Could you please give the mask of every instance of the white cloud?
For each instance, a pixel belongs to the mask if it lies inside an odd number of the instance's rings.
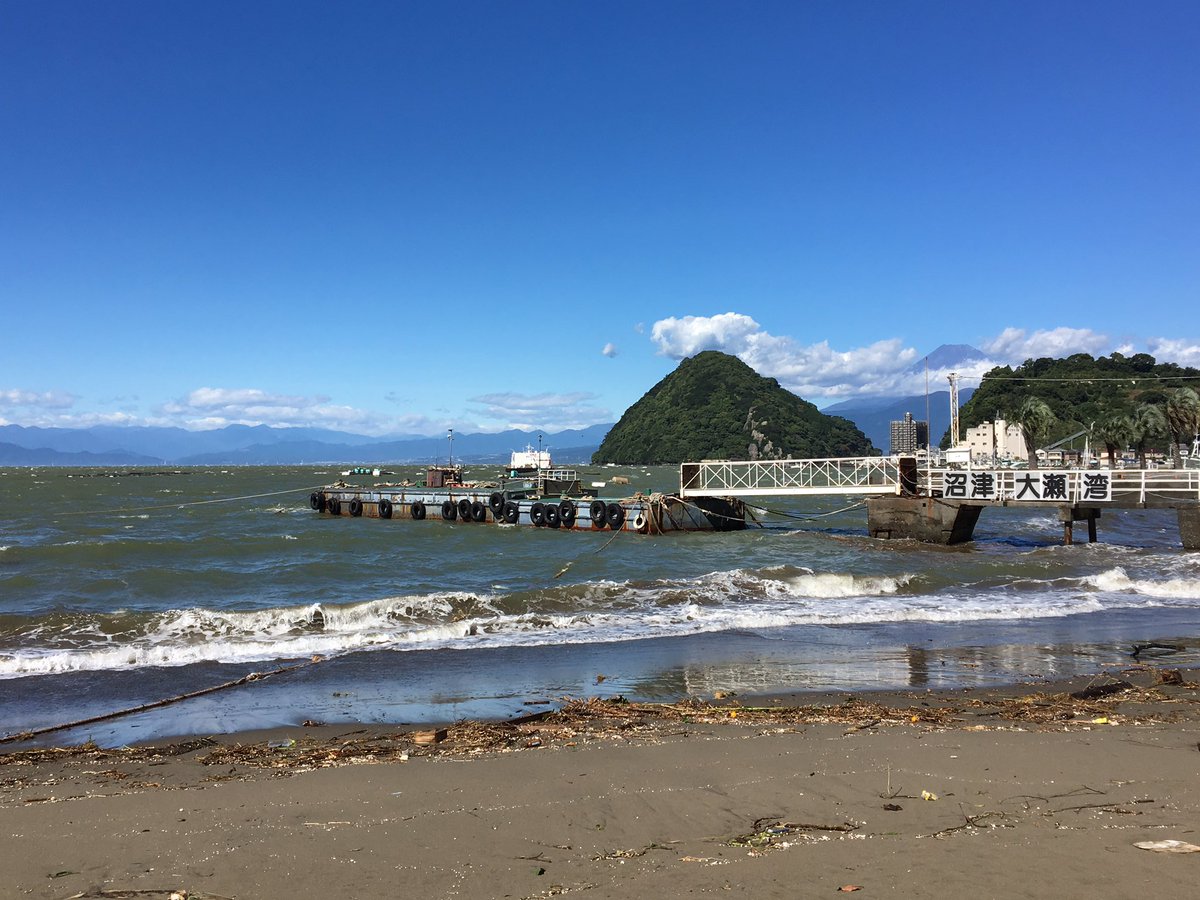
[[[1159,362],[1172,362],[1183,366],[1200,367],[1200,341],[1182,339],[1152,338],[1147,342],[1148,348],[1147,352]]]
[[[659,347],[659,354],[678,359],[686,358],[706,350],[718,350],[739,356],[747,350],[750,339],[755,336],[770,337],[753,318],[738,313],[728,312],[709,317],[687,316],[679,319],[671,317],[654,322],[651,332],[651,338]]]
[[[989,356],[1009,364],[1018,364],[1029,358],[1054,357],[1064,357],[1077,353],[1087,353],[1093,355],[1102,355],[1109,351],[1112,345],[1108,337],[1088,329],[1061,327],[1049,330],[1040,330],[1028,335],[1024,329],[1010,327],[1003,330],[1000,335],[984,342],[981,347]]]
[[[317,427],[371,434],[393,432],[403,427],[399,420],[349,406],[330,403],[330,398],[318,395],[310,397],[272,393],[256,388],[237,389],[202,387],[190,392],[186,397],[163,404],[158,411],[159,415],[178,425],[195,430],[218,428],[233,424],[264,425],[275,427]]]
[[[611,358],[618,355],[618,348],[612,343],[610,342],[605,344],[601,352],[605,356]]]
[[[75,395],[59,391],[45,391],[41,392],[16,389],[2,389],[0,393],[0,407],[18,407],[43,410],[58,409],[66,409],[72,407],[77,399]]]
[[[471,398],[469,402],[482,406],[477,412],[480,416],[502,422],[504,428],[559,430],[581,428],[595,423],[614,420],[609,410],[592,405],[597,396],[587,392],[524,394],[513,392],[495,392]]]
[[[804,345],[789,337],[770,334],[748,315],[730,312],[709,317],[691,316],[665,318],[655,323],[650,334],[661,355],[680,359],[705,350],[718,350],[737,356],[761,374],[776,378],[785,388],[815,402],[825,403],[857,396],[923,394],[927,378],[918,351],[897,338],[889,338],[864,346],[838,351],[826,341]],[[1111,351],[1111,339],[1092,330],[1063,327],[1029,332],[1012,326],[980,344],[985,358],[953,366],[965,385],[972,385],[983,374],[997,365],[1018,365],[1030,357],[1061,357],[1082,352],[1097,356]],[[1152,354],[1161,359],[1200,366],[1200,346],[1189,342],[1158,339],[1149,342]],[[928,383],[932,390],[945,390],[950,369],[937,368],[928,372]]]
[[[919,357],[915,349],[904,347],[901,339],[887,339],[864,347],[843,351],[834,350],[827,341],[804,346],[790,337],[771,335],[749,316],[731,312],[709,317],[689,316],[663,319],[654,324],[650,335],[662,355],[679,359],[706,350],[717,350],[737,356],[761,374],[775,378],[788,389],[806,398],[832,398],[863,394],[891,393],[901,390],[897,381],[913,376],[908,370]]]

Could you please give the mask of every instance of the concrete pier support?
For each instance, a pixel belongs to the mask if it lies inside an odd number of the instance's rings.
[[[1200,506],[1194,507],[1181,507],[1177,509],[1178,524],[1183,548],[1187,550],[1200,550]]]
[[[1064,545],[1074,544],[1073,523],[1077,521],[1087,521],[1088,533],[1088,543],[1094,543],[1097,539],[1097,529],[1096,520],[1101,516],[1101,509],[1093,507],[1064,506],[1058,506],[1059,521],[1063,523],[1064,531]]]
[[[887,539],[906,538],[924,542],[948,545],[969,542],[982,507],[936,498],[888,497],[871,497],[867,502],[869,534],[873,537]]]

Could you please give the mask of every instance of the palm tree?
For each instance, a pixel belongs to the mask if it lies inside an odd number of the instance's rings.
[[[1172,440],[1171,451],[1174,468],[1181,468],[1180,443],[1190,443],[1200,429],[1200,396],[1191,388],[1181,387],[1172,393],[1165,404],[1165,417]]]
[[[1020,429],[1026,444],[1028,465],[1030,469],[1037,469],[1038,465],[1036,453],[1037,447],[1048,439],[1050,433],[1059,420],[1047,404],[1039,398],[1030,396],[1026,398],[1018,407],[1012,417]]]
[[[1152,404],[1142,403],[1135,408],[1132,418],[1133,436],[1137,448],[1140,468],[1146,468],[1146,449],[1148,443],[1158,438],[1164,437],[1168,434],[1167,422],[1164,412],[1160,407]]]
[[[1092,438],[1095,442],[1103,444],[1108,454],[1110,467],[1116,467],[1116,455],[1118,450],[1123,451],[1133,436],[1134,430],[1133,421],[1129,415],[1119,412],[1110,412],[1094,424],[1092,431]]]

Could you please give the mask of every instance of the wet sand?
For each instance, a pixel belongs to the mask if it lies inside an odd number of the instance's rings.
[[[197,898],[545,897],[576,893],[589,897],[816,897],[859,886],[863,897],[1054,897],[1190,896],[1200,873],[1200,854],[1165,854],[1137,848],[1135,842],[1171,839],[1200,844],[1200,672],[1183,672],[1184,684],[1162,684],[1162,671],[1143,667],[1113,674],[1131,687],[1072,699],[1088,682],[994,690],[718,699],[709,704],[651,706],[591,700],[510,723],[456,723],[419,744],[411,731],[317,725],[121,749],[0,749],[2,897],[167,897],[176,890]]]

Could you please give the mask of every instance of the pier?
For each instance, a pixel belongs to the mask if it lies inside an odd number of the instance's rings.
[[[681,498],[773,496],[865,495],[870,536],[884,539],[905,538],[940,544],[956,544],[970,541],[981,512],[988,507],[1040,508],[1056,514],[1064,529],[1064,543],[1074,543],[1074,523],[1085,522],[1089,541],[1097,540],[1097,520],[1105,510],[1140,509],[1176,509],[1182,546],[1189,550],[1200,550],[1200,468],[1168,469],[1019,469],[927,467],[912,457],[863,457],[795,460],[743,461],[712,460],[681,465]]]

